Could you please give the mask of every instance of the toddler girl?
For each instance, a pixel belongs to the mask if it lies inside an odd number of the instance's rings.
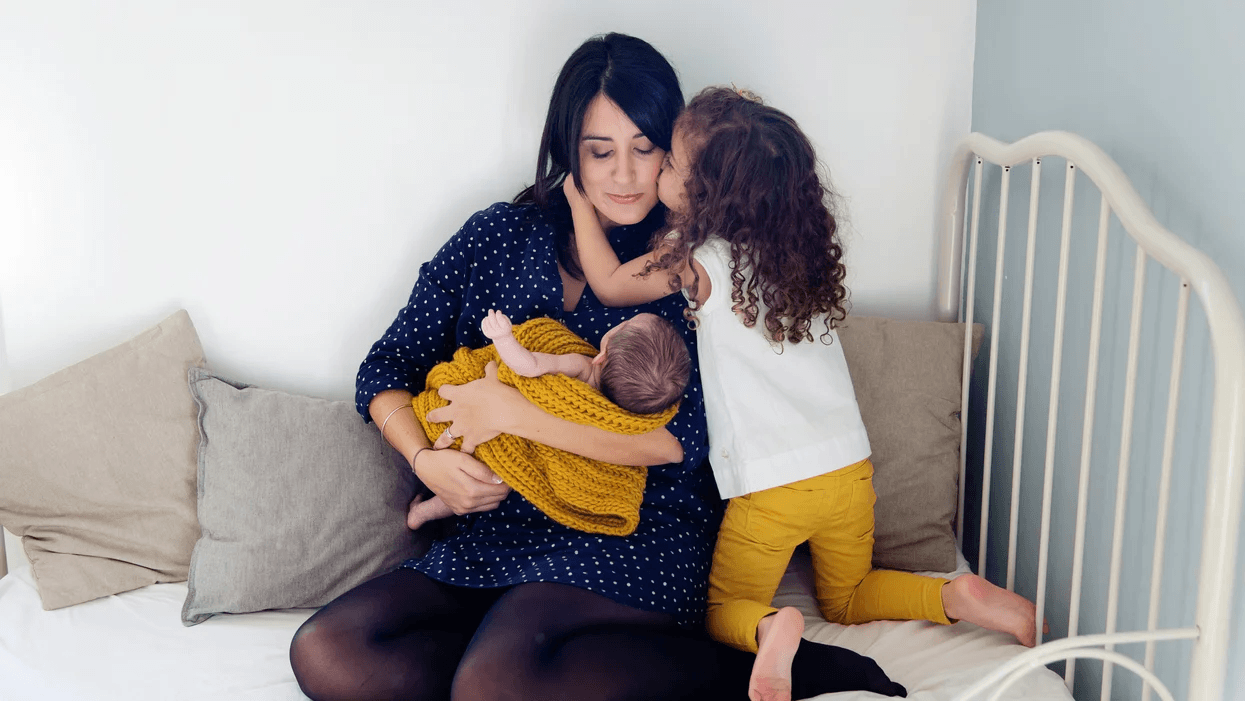
[[[659,196],[672,212],[673,232],[656,238],[649,255],[621,264],[606,240],[598,215],[572,182],[563,184],[571,204],[581,262],[592,291],[608,306],[638,304],[681,290],[690,299],[689,317],[696,323],[713,470],[722,497],[730,499],[717,542],[710,579],[707,626],[713,638],[757,654],[751,677],[750,699],[790,700],[790,664],[804,629],[797,608],[774,609],[770,603],[795,547],[806,540],[811,548],[819,607],[827,620],[844,624],[883,619],[965,620],[1014,635],[1024,646],[1035,644],[1034,606],[1024,598],[970,574],[952,580],[872,569],[874,491],[870,447],[835,326],[845,318],[846,294],[841,247],[811,144],[791,118],[743,92],[711,87],[694,98],[679,118],[659,181]]]

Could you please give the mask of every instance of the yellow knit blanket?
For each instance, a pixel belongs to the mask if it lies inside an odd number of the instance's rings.
[[[613,535],[628,535],[637,528],[647,473],[646,467],[616,465],[597,461],[508,434],[502,434],[476,447],[475,457],[487,465],[508,484],[555,521],[582,531]],[[412,399],[415,414],[430,441],[435,441],[449,423],[428,423],[427,413],[448,403],[435,391],[443,384],[461,384],[483,377],[487,362],[499,361],[499,381],[518,389],[528,400],[547,412],[567,420],[627,435],[643,434],[664,426],[677,412],[677,405],[655,415],[634,414],[618,407],[585,382],[555,373],[533,378],[520,376],[502,362],[493,344],[480,349],[458,348],[452,360],[433,367],[426,380],[426,390]],[[513,328],[517,340],[530,351],[555,354],[576,353],[594,357],[597,350],[557,321],[538,317]],[[461,446],[461,439],[454,440],[454,448]]]

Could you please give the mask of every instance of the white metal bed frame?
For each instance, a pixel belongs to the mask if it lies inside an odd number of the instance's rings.
[[[1111,698],[1112,663],[1133,671],[1142,681],[1147,701],[1152,689],[1165,701],[1174,696],[1154,672],[1156,642],[1186,639],[1192,641],[1187,700],[1220,701],[1224,693],[1245,461],[1245,328],[1240,307],[1224,275],[1210,259],[1158,223],[1117,164],[1093,143],[1068,132],[1041,132],[1008,145],[976,133],[959,145],[943,185],[937,303],[940,319],[966,321],[964,377],[970,377],[970,329],[973,321],[984,162],[1001,167],[993,310],[988,328],[999,330],[1010,177],[1013,167],[1028,163],[1032,169],[1020,345],[1010,512],[990,503],[992,445],[995,422],[999,333],[991,333],[986,407],[969,406],[969,382],[964,382],[958,532],[963,538],[969,411],[985,412],[985,448],[983,452],[979,571],[984,576],[988,558],[1006,558],[1007,588],[1014,590],[1020,477],[1034,274],[1033,268],[1042,159],[1051,156],[1067,160],[1050,381],[1036,592],[1040,643],[1050,563],[1050,529],[1060,372],[1062,363],[1072,216],[1077,169],[1083,172],[1101,193],[1086,384],[1067,638],[1042,644],[1005,664],[961,695],[962,699],[999,698],[1027,672],[1052,662],[1066,660],[1065,680],[1072,689],[1077,658],[1099,659],[1105,663],[1099,699]],[[1150,257],[1180,278],[1150,580],[1148,629],[1116,632],[1124,522],[1146,265]],[[1078,636],[1086,518],[1104,290],[1104,272],[1110,214],[1137,244],[1114,512],[1106,633]],[[1160,592],[1176,421],[1191,289],[1204,308],[1213,358],[1213,394],[1195,626],[1182,628],[1158,627]],[[992,512],[1009,517],[1010,531],[1006,553],[987,551],[988,522]],[[1113,649],[1116,645],[1145,642],[1144,664]],[[973,165],[971,218],[965,227],[969,171]],[[969,248],[966,268],[963,252],[966,234]]]

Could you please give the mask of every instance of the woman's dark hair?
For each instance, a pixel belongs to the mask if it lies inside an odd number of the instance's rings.
[[[593,36],[581,45],[564,64],[553,89],[538,155],[535,182],[514,197],[513,204],[535,204],[542,208],[557,204],[565,207],[565,199],[560,186],[563,177],[569,172],[580,180],[579,142],[584,116],[591,101],[599,94],[604,94],[623,111],[649,140],[664,150],[669,151],[674,122],[685,103],[674,68],[654,47],[639,38],[617,33]],[[558,226],[557,243],[559,262],[578,279],[583,272],[574,261],[572,229]]]
[[[686,208],[671,216],[671,225],[678,234],[677,241],[655,235],[653,244],[664,253],[649,269],[681,269],[696,248],[715,235],[730,244],[731,301],[748,327],[756,325],[761,302],[766,309],[763,320],[766,338],[780,342],[812,341],[811,321],[825,315],[825,331],[818,334],[824,340],[846,315],[849,294],[843,282],[846,275],[833,207],[834,195],[824,184],[813,147],[792,118],[748,93],[721,87],[707,88],[693,98],[675,126],[687,151]]]

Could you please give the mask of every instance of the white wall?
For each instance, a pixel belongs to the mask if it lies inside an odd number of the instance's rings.
[[[707,84],[735,82],[795,116],[809,133],[850,206],[849,271],[857,312],[932,317],[935,183],[954,142],[969,129],[975,12],[974,0],[762,4],[753,2],[589,4],[551,0],[421,4],[392,2],[170,2],[163,0],[26,2],[0,0],[0,380],[17,388],[124,339],[181,306],[191,311],[212,366],[241,380],[334,398],[351,398],[357,364],[405,300],[419,265],[475,210],[511,197],[530,180],[548,95],[560,64],[585,37],[614,29],[645,37],[672,59],[689,94]]]

